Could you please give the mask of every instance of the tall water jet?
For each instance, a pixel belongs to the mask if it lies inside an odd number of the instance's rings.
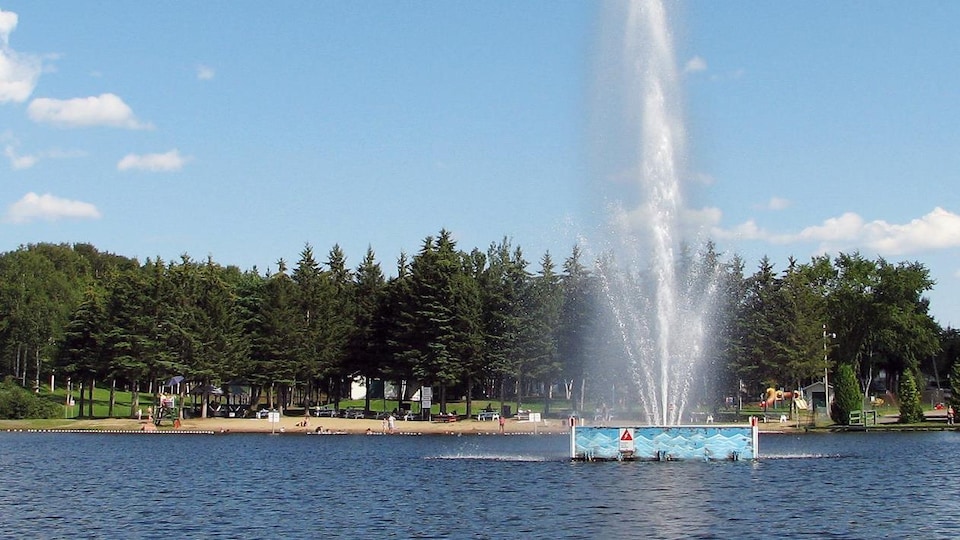
[[[633,374],[642,414],[647,424],[674,425],[682,422],[690,398],[691,383],[705,359],[709,320],[717,290],[716,263],[712,258],[705,259],[683,247],[697,244],[695,229],[689,226],[692,213],[684,207],[682,184],[685,177],[685,137],[680,104],[680,75],[676,64],[666,8],[661,1],[637,0],[616,7],[622,10],[607,16],[607,24],[621,24],[620,30],[604,28],[602,33],[610,39],[599,58],[605,63],[600,79],[603,97],[593,137],[604,147],[596,149],[605,180],[618,187],[606,190],[607,217],[602,240],[590,244],[605,250],[598,258],[597,272],[610,318],[608,327],[615,329],[617,346]]]

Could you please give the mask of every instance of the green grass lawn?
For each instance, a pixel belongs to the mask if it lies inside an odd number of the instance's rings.
[[[74,406],[66,407],[66,388],[57,386],[52,393],[48,385],[40,388],[40,396],[61,406],[64,411],[63,418],[76,418],[80,415],[79,406],[80,402],[76,385],[73,387]],[[109,388],[97,386],[94,391],[94,418],[108,418],[110,393]],[[501,401],[494,399],[474,399],[471,412],[474,416],[489,405],[494,411],[501,411],[504,405],[509,406],[512,414],[517,414],[515,401]],[[130,416],[131,392],[117,389],[115,396],[114,417],[125,418]],[[550,416],[562,418],[570,414],[573,408],[569,400],[555,399],[550,401]],[[393,411],[399,406],[396,400],[371,399],[370,408],[371,412]],[[544,400],[537,398],[526,398],[521,405],[523,409],[542,414],[545,408]],[[447,412],[455,412],[459,415],[466,415],[466,401],[447,401]],[[759,406],[744,406],[739,412],[741,417],[748,417],[752,415],[760,415],[764,412]],[[340,400],[340,408],[364,408],[365,400]],[[878,416],[898,414],[898,409],[890,404],[875,408]],[[639,417],[639,409],[622,411],[614,410],[614,418],[632,418]],[[145,413],[147,407],[151,405],[153,396],[144,392],[140,392],[140,405]],[[420,402],[406,402],[414,414],[420,414]],[[777,415],[781,412],[789,414],[789,408],[767,410],[768,416]],[[584,417],[591,418],[596,407],[591,404],[586,407]],[[439,403],[433,402],[430,414],[440,414]],[[292,415],[302,414],[302,408],[289,408],[288,413]],[[723,416],[735,414],[736,410],[722,410]],[[185,401],[188,406],[194,402],[188,396]],[[925,405],[925,411],[932,410],[933,406]],[[808,415],[800,420],[811,420]],[[88,408],[85,402],[84,414]],[[822,419],[817,423],[826,424]]]

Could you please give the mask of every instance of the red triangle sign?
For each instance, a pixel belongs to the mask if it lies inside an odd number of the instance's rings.
[[[634,439],[631,435],[629,430],[624,430],[622,435],[620,439],[622,441],[631,441]]]

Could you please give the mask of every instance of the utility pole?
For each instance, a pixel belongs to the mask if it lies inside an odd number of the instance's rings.
[[[822,327],[823,329],[823,340],[824,362],[825,365],[824,370],[824,375],[823,379],[824,385],[825,405],[828,419],[830,416],[830,406],[829,393],[828,374],[829,368],[828,355],[827,338],[836,338],[836,333],[827,333],[827,327],[825,323]]]

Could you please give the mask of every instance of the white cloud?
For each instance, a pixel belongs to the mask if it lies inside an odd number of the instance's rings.
[[[725,229],[718,226],[714,227],[711,231],[711,235],[715,238],[720,239],[759,240],[769,240],[770,235],[765,230],[758,226],[754,220],[749,220],[730,229]]]
[[[686,62],[683,71],[685,73],[691,73],[705,71],[707,68],[707,63],[702,57],[698,56],[694,56]]]
[[[765,210],[776,211],[783,210],[787,208],[791,205],[791,201],[787,199],[775,196],[772,196],[767,202],[759,207]]]
[[[102,216],[95,206],[89,203],[59,198],[49,194],[37,195],[31,191],[14,204],[10,205],[4,218],[6,222],[17,223],[26,223],[38,220],[54,221],[64,218],[87,219],[97,219]]]
[[[196,75],[198,80],[211,80],[215,77],[215,73],[214,69],[208,66],[204,65],[198,65],[196,69]]]
[[[697,238],[707,231],[714,231],[722,218],[722,211],[715,207],[705,207],[703,208],[679,208],[677,214],[676,225],[682,238]],[[654,218],[650,208],[645,206],[639,206],[629,210],[615,206],[611,210],[611,223],[620,231],[631,233],[648,230],[658,218]]]
[[[47,98],[38,98],[33,100],[28,107],[28,114],[35,122],[52,124],[61,127],[79,127],[102,126],[116,127],[130,129],[152,129],[152,124],[144,123],[137,119],[132,110],[121,98],[111,93],[105,93],[98,96],[62,100]]]
[[[732,80],[737,80],[741,78],[745,75],[745,70],[742,68],[738,68],[724,73],[711,76],[710,80],[716,82],[722,82]]]
[[[884,221],[875,221],[865,224],[864,231],[868,244],[882,254],[898,255],[908,253],[948,248],[960,247],[960,215],[952,213],[938,206],[927,214],[902,225],[890,224]]]
[[[40,159],[34,155],[21,155],[17,153],[15,147],[12,145],[7,145],[4,150],[4,154],[9,160],[12,168],[16,170],[25,169],[29,168],[36,164]]]
[[[11,168],[17,170],[30,168],[37,164],[41,159],[69,159],[87,156],[86,152],[78,150],[68,151],[57,149],[53,149],[39,152],[32,154],[22,154],[18,153],[17,147],[12,144],[7,144],[4,150],[4,154],[10,162]]]
[[[713,207],[706,207],[699,209],[692,209],[688,208],[681,211],[681,222],[686,228],[697,231],[715,226],[722,218],[722,212],[719,208]]]
[[[0,9],[0,41],[4,47],[9,44],[9,36],[16,27],[18,23],[18,14]]]
[[[927,214],[903,224],[893,224],[883,220],[866,221],[856,213],[848,212],[836,217],[825,220],[822,224],[804,228],[800,232],[791,234],[776,234],[759,227],[752,219],[731,229],[713,228],[712,233],[716,238],[766,241],[773,244],[818,243],[820,252],[829,252],[848,249],[867,250],[883,255],[899,255],[960,247],[960,215],[938,207]]]
[[[0,103],[11,102],[22,102],[27,100],[33,91],[43,69],[41,59],[37,56],[17,52],[9,47],[9,37],[18,24],[18,15],[12,12],[0,10]]]
[[[715,182],[715,178],[711,175],[707,173],[695,173],[691,176],[691,180],[697,184],[707,186],[713,185]]]
[[[141,170],[155,172],[161,172],[176,171],[180,170],[189,158],[181,156],[178,150],[175,149],[168,152],[161,154],[156,153],[139,155],[135,154],[129,154],[120,160],[117,165],[117,169],[121,171],[132,170]]]
[[[10,130],[0,133],[0,143],[4,143],[4,156],[9,160],[11,168],[16,170],[29,168],[35,166],[41,159],[67,159],[87,156],[86,152],[78,150],[62,150],[57,148],[26,154],[21,154],[19,148],[21,143]]]

